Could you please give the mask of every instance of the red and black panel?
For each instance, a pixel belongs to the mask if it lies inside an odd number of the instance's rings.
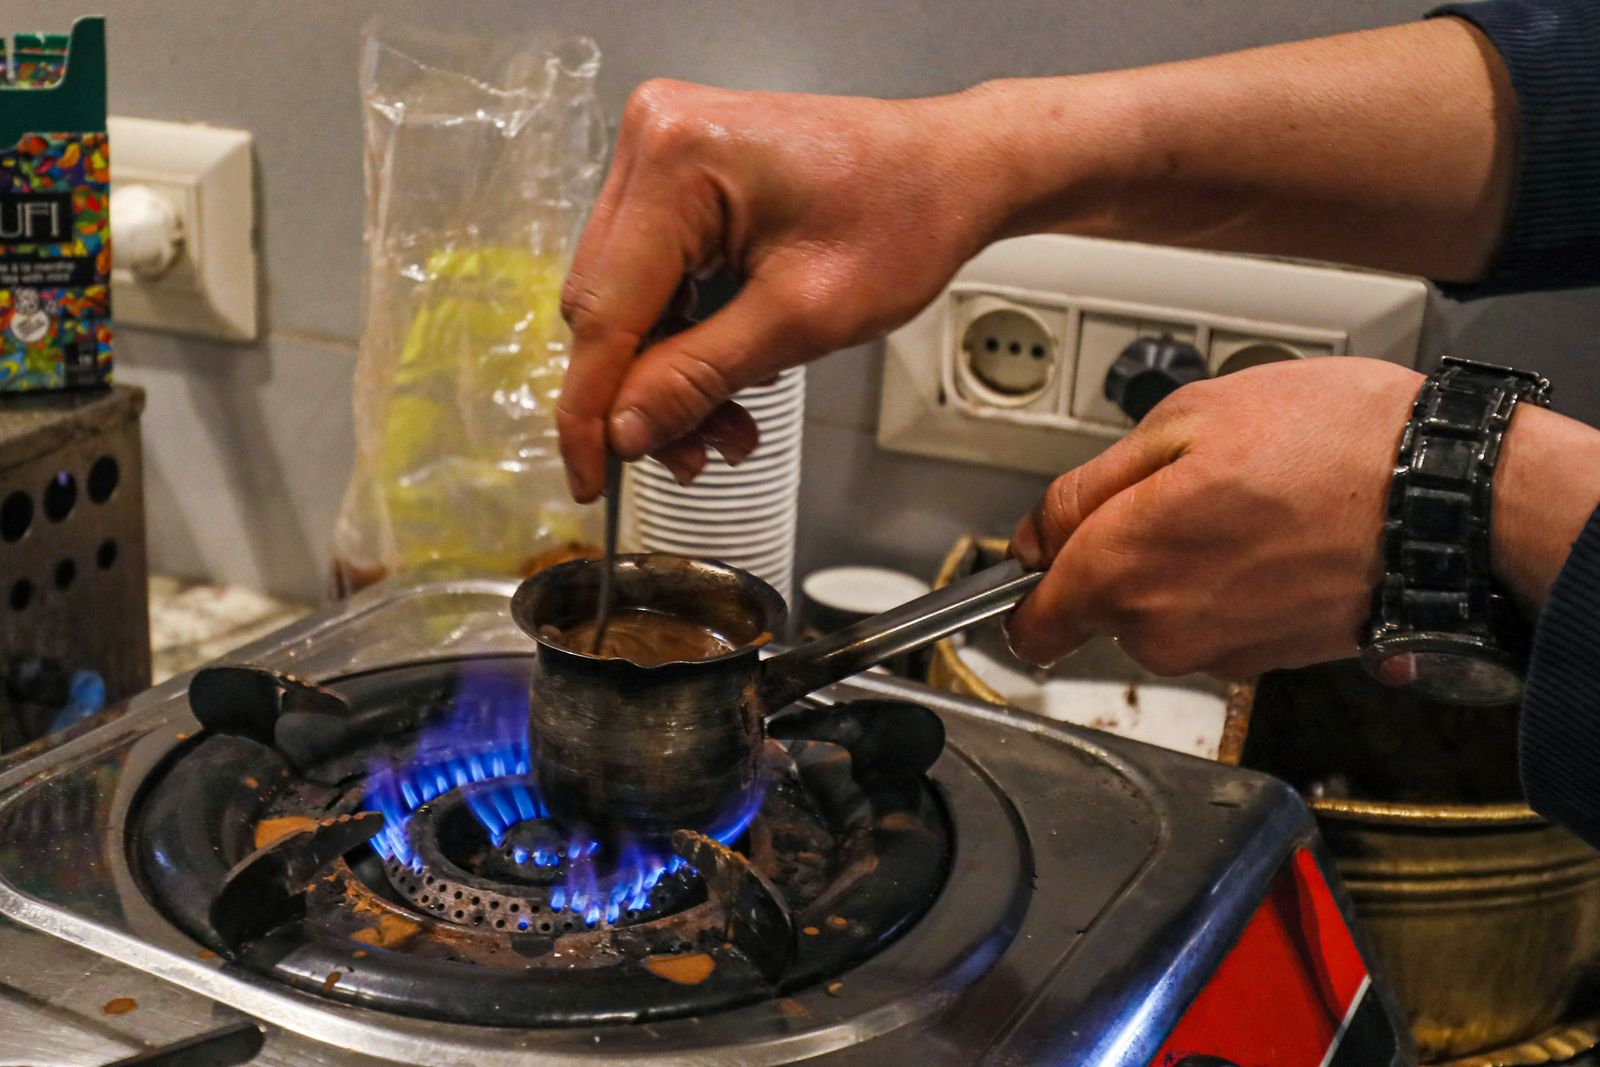
[[[1313,855],[1300,848],[1274,880],[1264,900],[1206,987],[1201,990],[1151,1063],[1151,1067],[1347,1067],[1391,1062],[1399,1041],[1378,997],[1370,994],[1371,976]]]

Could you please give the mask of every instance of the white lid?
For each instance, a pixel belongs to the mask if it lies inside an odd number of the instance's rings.
[[[813,602],[842,611],[866,615],[878,614],[931,591],[929,584],[910,574],[885,568],[862,566],[841,566],[818,570],[807,575],[802,582],[802,592]]]

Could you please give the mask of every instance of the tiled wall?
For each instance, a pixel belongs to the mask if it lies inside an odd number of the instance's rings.
[[[0,29],[63,29],[77,10],[105,12],[109,20],[112,108],[116,114],[205,121],[249,129],[257,136],[265,340],[250,347],[204,343],[156,333],[124,331],[119,340],[124,377],[150,390],[146,429],[152,564],[172,573],[244,582],[302,596],[322,591],[330,527],[351,462],[349,386],[360,323],[361,152],[356,80],[358,29],[372,13],[450,31],[490,35],[536,29],[590,34],[603,49],[605,102],[614,115],[632,84],[659,74],[732,86],[900,96],[936,93],[998,76],[1085,71],[1182,57],[1399,20],[1431,7],[1429,0],[1279,0],[823,0],[708,3],[683,0],[454,0],[450,3],[302,0],[226,3],[209,0],[102,0],[82,7],[0,0]],[[844,559],[894,563],[925,574],[961,532],[1005,532],[1042,489],[1041,479],[882,453],[871,443],[878,391],[878,353],[868,349],[839,355],[812,369],[801,569]],[[1558,380],[1558,406],[1600,422],[1600,377],[1591,357],[1600,328],[1600,301],[1593,292],[1497,301],[1436,311],[1430,346],[1542,367]]]

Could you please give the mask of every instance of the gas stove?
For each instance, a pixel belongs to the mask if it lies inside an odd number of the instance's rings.
[[[1398,1064],[1408,1061],[1403,1025],[1364,948],[1303,804],[1275,780],[869,674],[823,691],[773,718],[754,802],[718,826],[686,828],[667,841],[600,840],[549,820],[529,770],[526,713],[533,659],[509,615],[510,582],[462,580],[381,586],[130,701],[119,717],[41,753],[0,762],[0,1052],[28,1065],[101,1064],[197,1036],[240,1051],[255,1063],[599,1064],[950,1063],[1114,1065]]]

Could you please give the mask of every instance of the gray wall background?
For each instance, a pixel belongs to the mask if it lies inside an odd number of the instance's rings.
[[[103,0],[90,4],[0,0],[0,28],[63,30],[78,11],[101,10],[109,17],[111,107],[114,114],[207,122],[251,130],[256,138],[265,338],[245,347],[125,329],[119,336],[120,375],[150,391],[145,427],[152,567],[171,573],[246,583],[283,593],[314,597],[324,589],[329,533],[351,462],[350,383],[361,322],[361,134],[356,79],[359,28],[373,13],[450,32],[493,34],[536,29],[589,34],[603,50],[603,95],[613,116],[634,84],[657,74],[729,86],[900,97],[944,92],[994,77],[1083,72],[1180,58],[1413,19],[1433,0],[984,0],[756,0],[744,4],[668,0],[452,0],[448,3],[303,0]],[[898,565],[927,575],[956,536],[969,532],[1005,533],[1044,487],[1041,478],[883,453],[873,443],[880,353],[873,346],[836,355],[811,369],[801,569],[844,560]],[[1558,408],[1600,423],[1600,374],[1591,365],[1600,331],[1600,294],[1592,291],[1491,300],[1464,307],[1435,302],[1427,347],[1540,368],[1556,380]]]

